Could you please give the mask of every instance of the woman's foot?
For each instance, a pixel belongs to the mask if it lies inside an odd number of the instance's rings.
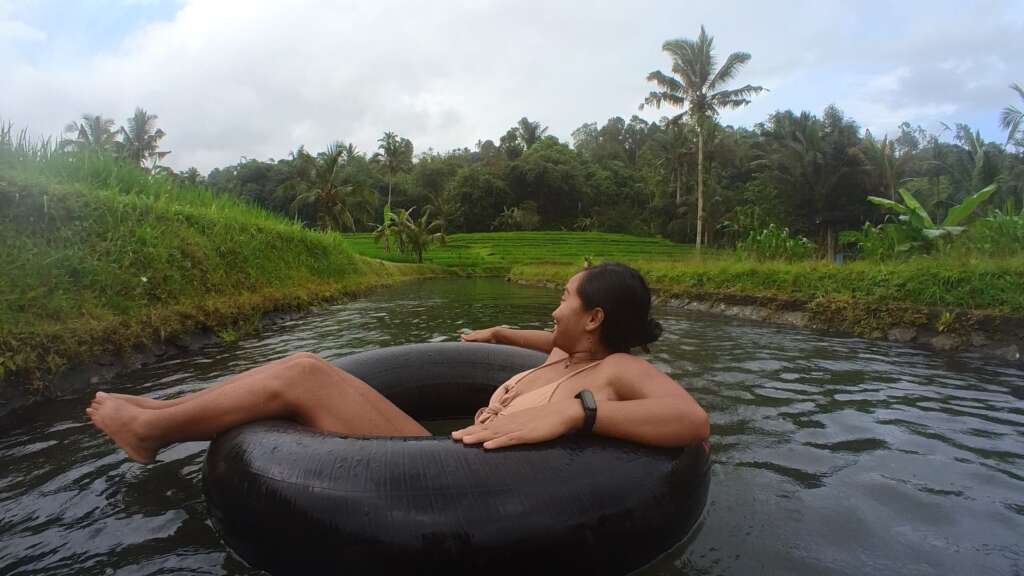
[[[125,451],[129,458],[141,463],[153,463],[160,447],[157,443],[146,439],[141,429],[140,421],[144,414],[144,409],[138,407],[129,402],[100,391],[86,412],[97,427],[105,433],[120,447]]]
[[[175,404],[169,401],[153,399],[143,396],[115,393],[109,393],[109,396],[129,403],[136,407],[146,409],[160,409],[172,406]]]

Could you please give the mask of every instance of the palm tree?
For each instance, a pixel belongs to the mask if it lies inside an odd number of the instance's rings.
[[[692,156],[692,142],[689,131],[681,116],[678,115],[672,118],[665,118],[663,124],[663,129],[652,138],[653,147],[661,158],[656,165],[667,164],[670,177],[669,189],[674,191],[676,208],[682,205],[682,185],[685,175],[686,160]]]
[[[60,146],[65,149],[86,150],[101,152],[114,152],[119,143],[116,139],[117,133],[113,129],[115,123],[113,119],[105,118],[100,115],[86,114],[81,115],[81,122],[70,122],[64,129],[64,133],[74,135],[72,139],[63,139]]]
[[[418,220],[410,216],[415,208],[407,210],[399,210],[398,221],[400,229],[400,236],[405,250],[415,253],[419,263],[423,263],[423,254],[435,241],[445,246],[446,242],[445,233],[436,231],[441,227],[441,220],[429,221],[430,211],[429,206]]]
[[[867,162],[872,168],[876,176],[876,182],[880,190],[887,195],[891,201],[895,201],[897,187],[903,183],[903,177],[910,167],[914,157],[910,154],[896,155],[894,142],[889,140],[886,134],[880,143],[868,131],[864,139],[864,150]]]
[[[120,128],[122,155],[139,166],[145,167],[146,162],[152,158],[154,164],[168,155],[170,151],[159,151],[159,142],[165,135],[164,131],[154,126],[158,116],[153,114],[148,114],[143,108],[136,108],[133,116],[128,119],[127,127]]]
[[[390,205],[385,205],[384,210],[384,219],[382,224],[376,226],[372,234],[374,241],[379,243],[383,239],[385,243],[385,252],[390,253],[392,237],[396,239],[400,252],[404,252],[404,246],[400,232],[400,217],[391,210]],[[404,213],[404,210],[399,211]]]
[[[295,175],[286,185],[295,196],[291,208],[296,217],[300,206],[311,204],[315,207],[317,224],[320,229],[355,230],[353,212],[369,213],[372,205],[372,192],[347,184],[341,184],[341,179],[347,147],[337,142],[330,145],[325,152],[313,157],[301,147],[293,156],[295,164]]]
[[[437,215],[437,221],[440,222],[440,228],[442,233],[446,233],[448,225],[458,220],[462,211],[457,192],[453,187],[449,186],[448,188],[435,194],[428,194],[431,202],[428,208]]]
[[[373,159],[382,165],[387,176],[388,190],[387,206],[391,206],[392,184],[394,175],[408,167],[412,163],[413,149],[412,142],[405,138],[401,138],[391,131],[387,131],[378,141],[380,152],[374,154]]]
[[[523,117],[518,122],[514,129],[516,134],[527,150],[541,140],[547,133],[549,127],[542,126],[540,122],[530,122],[527,117]]]
[[[672,76],[656,70],[647,75],[647,80],[656,84],[659,90],[651,92],[640,107],[654,105],[657,109],[664,103],[681,107],[685,106],[697,128],[698,146],[697,250],[701,249],[703,228],[703,134],[705,121],[716,116],[721,108],[734,109],[750,103],[749,97],[762,91],[762,87],[749,84],[737,89],[729,90],[721,89],[726,83],[734,78],[738,72],[751,58],[750,53],[736,52],[729,55],[721,67],[716,70],[716,59],[713,53],[713,37],[708,36],[703,26],[696,41],[684,38],[669,40],[663,43],[662,49],[672,57]]]
[[[1024,147],[1024,140],[1018,141],[1016,138],[1018,132],[1024,119],[1024,111],[1023,111],[1011,105],[1003,109],[1000,116],[1000,123],[1002,128],[1008,131],[1007,140],[1007,144],[1014,143],[1019,147]],[[1009,87],[1016,92],[1024,102],[1024,88],[1018,83],[1013,83]]]

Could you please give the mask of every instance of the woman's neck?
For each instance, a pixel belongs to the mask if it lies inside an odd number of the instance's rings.
[[[577,365],[595,362],[601,360],[611,354],[602,348],[598,349],[590,350],[585,350],[574,352],[570,352],[564,361],[564,367],[567,368],[573,365]]]

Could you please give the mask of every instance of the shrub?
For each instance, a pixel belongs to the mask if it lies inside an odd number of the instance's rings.
[[[767,228],[757,231],[750,232],[747,237],[737,242],[737,253],[744,257],[753,258],[757,260],[785,260],[789,261],[807,259],[815,253],[815,245],[804,237],[795,237],[790,235],[788,228],[779,227],[771,223]]]

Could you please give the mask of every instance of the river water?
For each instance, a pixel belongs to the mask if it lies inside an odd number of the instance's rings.
[[[1024,574],[1024,370],[968,357],[953,358],[914,348],[656,307],[666,332],[648,358],[684,385],[711,414],[714,467],[707,515],[695,537],[645,570],[645,574]],[[0,432],[0,575],[117,574],[254,574],[222,545],[209,522],[200,488],[205,443],[184,443],[163,451],[156,466],[135,465],[90,425],[83,413],[88,397],[42,403]],[[229,375],[297,351],[313,351],[329,359],[381,346],[456,339],[460,330],[501,324],[547,329],[560,294],[555,290],[517,285],[494,279],[420,281],[381,290],[364,299],[327,307],[238,342],[214,344],[186,356],[167,359],[124,376],[111,389],[164,399],[199,389]]]

